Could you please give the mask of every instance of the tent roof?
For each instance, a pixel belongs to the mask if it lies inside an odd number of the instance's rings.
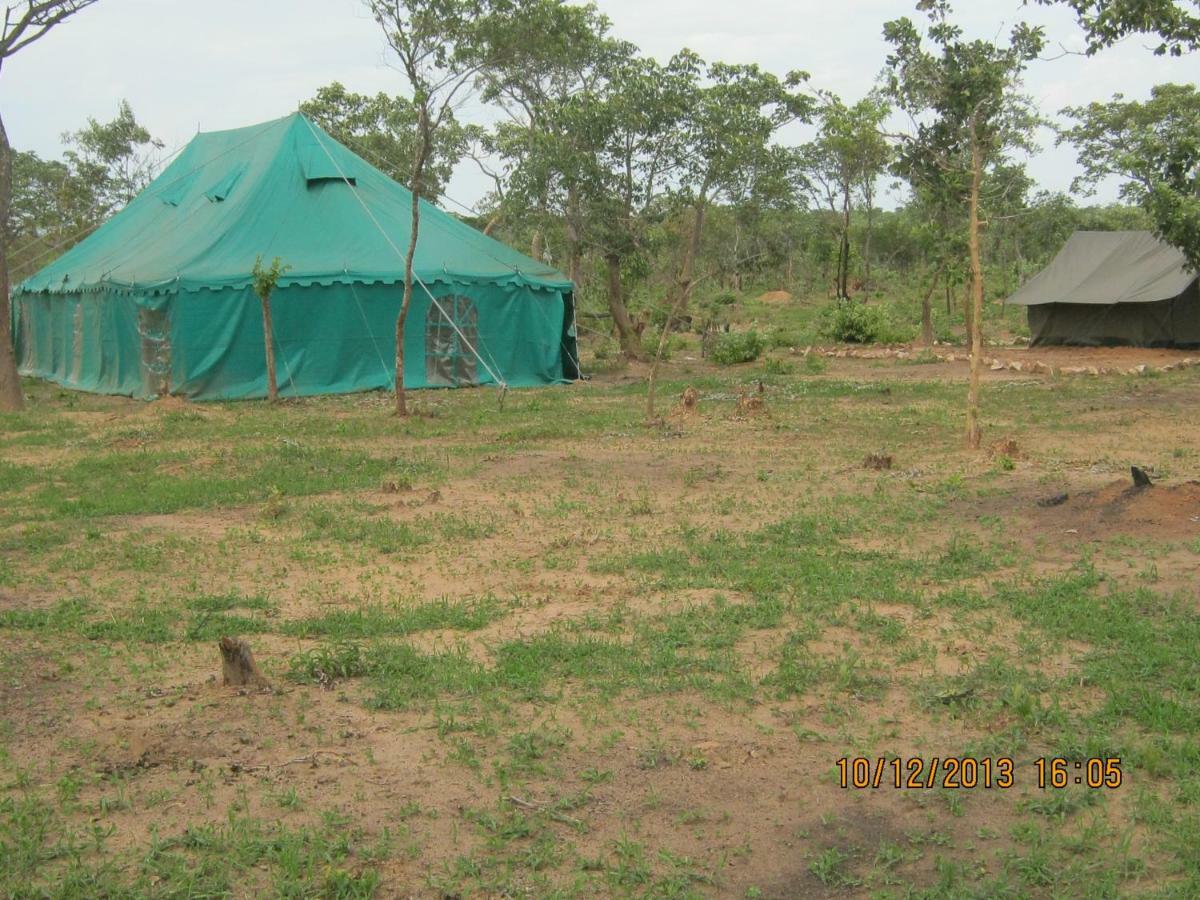
[[[277,256],[290,267],[279,284],[402,282],[411,220],[411,192],[341,145],[300,113],[283,118],[244,128],[198,134],[154,181],[114,217],[50,265],[18,285],[17,291],[75,292],[106,287],[160,293],[247,286],[256,256],[268,261]],[[561,273],[486,236],[423,200],[414,270],[424,282],[485,282],[571,290],[571,283]]]
[[[1187,271],[1183,254],[1177,249],[1159,240],[1148,231],[1122,231],[1108,232],[1076,231],[1051,263],[1008,299],[1008,303],[1027,306],[1054,303],[1110,305],[1120,303],[1141,303],[1161,301],[1179,296],[1198,276]]]

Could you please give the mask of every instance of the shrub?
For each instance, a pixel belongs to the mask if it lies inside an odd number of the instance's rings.
[[[726,290],[716,294],[713,298],[714,304],[722,306],[729,306],[734,305],[737,301],[737,296],[734,292]]]
[[[793,348],[798,347],[806,343],[801,333],[796,330],[782,327],[773,329],[769,334],[767,339],[770,347],[774,349],[783,348]]]
[[[885,308],[878,306],[869,306],[854,300],[841,300],[826,310],[823,315],[822,333],[836,341],[848,343],[884,343],[898,340],[896,330]]]
[[[791,362],[777,357],[770,357],[765,360],[763,366],[763,372],[767,375],[788,375],[794,373],[795,369],[795,365]]]
[[[717,364],[730,365],[754,361],[761,355],[765,348],[765,340],[756,330],[741,332],[732,332],[719,334],[714,343],[711,357]]]

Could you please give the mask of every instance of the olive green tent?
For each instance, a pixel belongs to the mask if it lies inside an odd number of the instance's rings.
[[[1188,271],[1183,253],[1144,231],[1096,232],[1075,232],[1052,262],[1006,302],[1027,306],[1032,345],[1122,345],[1184,347],[1200,345],[1200,286],[1196,273]]]
[[[410,232],[411,193],[334,140],[301,114],[262,124],[196,136],[171,165],[123,210],[60,258],[16,287],[13,296],[14,333],[21,372],[82,390],[147,398],[166,393],[208,400],[266,396],[266,379],[261,308],[250,282],[254,261],[278,257],[289,266],[271,300],[278,383],[285,397],[384,388],[394,383],[395,324],[403,293],[404,259]],[[556,270],[510,249],[428,203],[422,202],[414,288],[405,335],[405,382],[414,388],[492,383],[515,386],[546,384],[578,378],[572,284]]]

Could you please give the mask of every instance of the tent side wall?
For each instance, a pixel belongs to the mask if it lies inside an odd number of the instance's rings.
[[[19,292],[13,295],[14,335],[19,372],[24,375],[42,378],[76,390],[149,398],[157,395],[165,371],[162,366],[163,310],[165,298],[107,290],[77,294],[29,293]]]
[[[1182,294],[1172,299],[1147,303],[1091,304],[1052,303],[1029,305],[1028,320],[1032,346],[1061,345],[1088,346],[1106,346],[1193,347],[1200,346],[1200,282],[1194,282]]]
[[[250,288],[142,296],[111,291],[75,294],[27,293],[14,298],[18,359],[23,374],[45,378],[74,389],[147,398],[170,392],[201,401],[265,397],[266,379],[261,306]],[[430,284],[436,306],[419,286],[414,294],[406,325],[406,385],[413,388],[487,384],[501,378],[513,387],[558,383],[576,377],[571,295],[521,286],[482,284]],[[390,388],[394,382],[395,326],[403,291],[398,284],[336,284],[280,287],[272,297],[278,385],[283,396],[302,396]]]

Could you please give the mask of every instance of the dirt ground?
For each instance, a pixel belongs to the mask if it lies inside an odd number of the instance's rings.
[[[124,458],[163,450],[162,479],[222,473],[228,449],[241,440],[306,442],[306,416],[347,424],[333,445],[380,458],[421,452],[445,470],[443,476],[192,508],[43,524],[31,513],[5,522],[0,614],[47,610],[77,596],[91,603],[87,630],[3,627],[0,702],[8,776],[59,800],[60,828],[111,827],[104,851],[130,879],[153,840],[247,817],[297,828],[347,821],[356,848],[384,840],[387,853],[355,851],[336,865],[378,874],[377,896],[631,895],[761,897],[901,896],[952,884],[940,897],[1002,887],[1024,896],[1087,896],[1086,867],[1118,845],[1141,862],[1120,891],[1181,878],[1169,841],[1133,816],[1138,796],[1170,794],[1173,781],[1130,773],[1139,789],[1109,793],[1078,814],[1039,815],[1031,761],[1060,748],[1060,734],[1012,697],[1034,684],[1064,721],[1093,721],[1109,695],[1085,673],[1098,647],[1022,620],[986,600],[1000,583],[1070,575],[1085,557],[1115,586],[1149,585],[1200,607],[1195,575],[1200,532],[1200,368],[1153,381],[1129,376],[1085,380],[1066,388],[1056,376],[990,371],[989,453],[961,450],[951,382],[963,380],[965,362],[912,365],[893,359],[833,358],[819,377],[723,374],[681,354],[667,368],[667,426],[648,430],[638,422],[633,369],[559,391],[552,412],[539,412],[540,394],[517,394],[507,425],[486,398],[430,397],[418,432],[354,430],[378,411],[349,401],[296,406],[276,433],[249,425],[249,408],[97,401],[93,410],[63,410],[45,396],[46,415],[73,420],[68,442],[4,447],[5,459],[50,481],[96,446]],[[665,642],[613,689],[593,687],[610,663],[590,662],[528,696],[423,695],[403,708],[376,708],[368,682],[348,676],[310,684],[288,677],[292,660],[329,642],[289,626],[378,604],[413,605],[491,597],[504,611],[471,630],[437,626],[402,636],[419,654],[458,654],[487,667],[507,648],[555,634],[611,634],[631,647],[679,628],[677,647],[693,647],[689,610],[756,609],[767,590],[788,599],[786,622],[698,638],[712,660],[735,659],[749,686],[723,693],[695,672],[693,686],[661,691],[650,686],[678,651]],[[106,638],[105,621],[136,629],[151,603],[183,622],[188,597],[227,594],[270,601],[227,610],[266,625],[247,636],[274,689],[244,692],[220,685],[214,640]],[[1019,784],[1012,790],[845,790],[835,783],[839,756],[1001,756],[1017,749]],[[864,566],[860,592],[806,615],[804,591],[820,594],[820,577],[801,589],[757,586],[774,559],[799,560],[809,552]],[[445,537],[410,549],[373,551],[367,530],[339,540],[304,523],[324,510]],[[1014,349],[1000,355],[1058,366],[1162,366],[1187,356],[1167,351]],[[835,541],[773,557],[771,525],[799,515],[820,529],[855,523]],[[791,693],[776,688],[798,634],[812,683]],[[234,894],[276,890],[271,862],[247,869]],[[571,415],[595,415],[598,424],[561,437],[538,431]],[[51,526],[70,534],[60,549],[39,550],[35,537]],[[1157,483],[1133,490],[1128,465],[1148,466]],[[1066,848],[1091,826],[1097,835],[1075,862]],[[710,561],[732,539],[748,541],[742,557]],[[1002,657],[1012,670],[1001,687],[983,680]],[[1155,738],[1130,724],[1120,739],[1139,748]],[[687,382],[701,383],[694,407],[675,406]],[[865,454],[885,451],[889,464],[864,469]],[[1030,872],[1042,852],[1053,875]]]

